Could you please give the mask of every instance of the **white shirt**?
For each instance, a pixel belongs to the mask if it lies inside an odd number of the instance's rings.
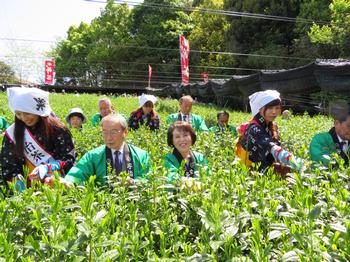
[[[337,135],[338,139],[341,144],[341,142],[345,142],[345,144],[343,146],[342,150],[346,153],[348,152],[349,146],[348,141],[347,140],[343,140],[342,138]]]
[[[190,120],[191,118],[190,119],[190,114],[186,115],[181,112],[181,120],[186,122],[191,122]],[[186,121],[184,119],[184,117],[186,117]]]

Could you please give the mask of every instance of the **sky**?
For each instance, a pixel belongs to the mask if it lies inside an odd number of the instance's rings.
[[[66,32],[71,25],[79,25],[82,21],[90,23],[93,18],[98,17],[106,4],[81,0],[0,0],[0,60],[5,62],[11,65],[21,79],[37,82],[43,79],[44,75],[44,71],[43,67],[45,58],[43,56],[46,51],[49,51],[56,41],[66,37]],[[9,38],[14,39],[39,40],[44,42],[5,40]]]

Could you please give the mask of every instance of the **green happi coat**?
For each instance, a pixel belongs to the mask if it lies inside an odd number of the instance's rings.
[[[75,166],[73,166],[65,177],[66,180],[77,184],[82,184],[89,180],[90,176],[96,175],[96,182],[102,184],[106,183],[107,168],[106,145],[103,145],[86,153]],[[148,172],[150,168],[149,161],[149,156],[147,152],[131,144],[127,144],[128,146],[131,157],[133,163],[133,167],[134,179],[141,179],[146,177]]]
[[[321,163],[325,166],[328,166],[331,160],[330,157],[333,154],[337,154],[344,159],[346,165],[348,165],[349,161],[348,155],[342,150],[338,139],[336,135],[334,127],[328,132],[320,133],[315,135],[312,139],[309,150],[310,152],[310,156],[313,161],[317,163]]]
[[[232,135],[237,136],[237,132],[236,128],[231,125],[227,125],[227,126],[224,130],[224,132],[220,129],[218,125],[216,125],[214,126],[209,128],[210,133],[211,132],[218,133],[230,132]]]
[[[10,126],[9,124],[4,117],[0,116],[0,129],[1,131],[6,129]]]
[[[180,179],[182,171],[181,165],[175,155],[171,153],[170,153],[166,155],[165,154],[163,165],[168,171],[168,178],[169,182],[175,181],[179,179]],[[195,172],[195,176],[193,177],[198,177],[199,171],[203,168],[208,166],[208,162],[206,158],[205,158],[203,154],[196,152],[192,152],[194,156],[195,164],[194,170]],[[204,173],[209,174],[208,168]]]
[[[98,126],[102,118],[100,114],[101,113],[97,113],[93,115],[91,119],[92,124],[94,127]]]
[[[208,131],[208,127],[207,127],[203,118],[195,114],[191,114],[192,120],[192,126],[196,132],[201,131]],[[166,123],[168,124],[171,124],[177,121],[179,121],[179,113],[169,115],[166,119]]]

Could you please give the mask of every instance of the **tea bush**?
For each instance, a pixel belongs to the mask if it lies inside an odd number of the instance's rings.
[[[166,129],[164,125],[157,134],[144,129],[129,132],[128,141],[148,151],[151,157],[152,171],[147,182],[130,188],[125,186],[125,177],[113,177],[107,187],[95,187],[92,179],[83,187],[77,187],[67,190],[57,183],[53,189],[39,186],[36,190],[29,189],[20,194],[14,193],[0,199],[0,256],[3,261],[140,261],[180,260],[197,261],[311,261],[350,261],[350,245],[349,170],[341,166],[338,170],[310,169],[301,174],[295,173],[285,180],[269,172],[265,174],[250,171],[235,158],[233,143],[234,137],[225,137],[217,141],[212,134],[201,133],[194,148],[208,157],[212,176],[201,176],[202,190],[174,189],[174,194],[165,189],[164,173],[161,157],[171,150],[166,144]],[[312,137],[315,133],[327,130],[332,126],[332,120],[324,116],[310,117],[306,115],[294,116],[289,120],[277,119],[283,144],[297,155],[309,160],[308,146]],[[98,96],[85,94],[77,95],[50,94],[50,103],[57,116],[64,120],[70,108],[80,106],[89,119],[97,110]],[[94,128],[87,122],[82,132],[72,131],[79,158],[87,151],[103,143],[99,128]],[[111,97],[115,110],[128,116],[138,105],[137,97],[129,96]],[[192,112],[202,115],[208,123],[215,123],[217,111],[222,109],[211,105],[195,104]],[[158,102],[156,107],[163,121],[169,112],[178,108],[177,101],[165,99]],[[230,111],[230,124],[235,126],[252,118],[246,113]],[[1,111],[9,122],[13,122],[13,115],[8,111],[6,94],[0,94]]]

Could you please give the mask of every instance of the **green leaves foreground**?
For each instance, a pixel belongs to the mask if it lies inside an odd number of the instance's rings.
[[[263,176],[259,174],[249,175],[247,170],[235,162],[231,170],[219,169],[210,178],[201,178],[202,190],[194,192],[184,189],[174,194],[165,189],[170,187],[158,176],[162,170],[156,170],[150,177],[149,182],[139,184],[130,188],[125,186],[125,177],[116,178],[105,188],[95,187],[93,177],[85,187],[78,187],[67,190],[60,184],[56,184],[54,189],[40,187],[36,192],[32,189],[27,190],[21,195],[15,195],[0,202],[0,256],[7,260],[72,260],[76,261],[91,260],[105,261],[124,260],[153,260],[157,261],[161,258],[183,259],[203,261],[237,259],[241,260],[268,261],[275,259],[288,261],[316,259],[320,261],[336,259],[340,261],[348,260],[350,252],[349,194],[343,176],[334,174],[331,178],[325,174],[298,176],[296,173],[292,184],[271,174]]]
[[[165,172],[162,166],[162,157],[171,150],[166,144],[166,129],[164,125],[158,134],[142,129],[129,132],[128,141],[148,151],[151,157],[152,171],[147,182],[130,188],[125,186],[125,177],[111,178],[108,188],[95,187],[92,179],[85,187],[76,187],[67,191],[57,183],[54,188],[38,187],[36,191],[30,189],[19,195],[2,198],[0,193],[0,260],[9,261],[131,261],[187,260],[192,261],[275,261],[350,261],[349,170],[342,167],[335,171],[322,169],[309,170],[303,175],[292,174],[286,181],[270,173],[262,175],[249,170],[236,161],[233,145],[233,137],[221,137],[217,141],[214,135],[199,134],[193,149],[206,155],[212,175],[208,177],[201,177],[201,190],[191,192],[185,188],[178,191],[176,185],[167,185],[164,179]],[[322,116],[311,117],[303,115],[291,117],[288,121],[278,118],[278,124],[284,146],[298,156],[308,160],[308,145],[313,135],[318,132],[328,130],[332,124],[332,120]],[[64,119],[70,108],[79,104],[84,110],[89,119],[97,110],[98,97],[84,94],[78,95],[50,95],[50,104],[59,118]],[[102,144],[100,130],[87,123],[82,132],[72,131],[79,159],[85,152]],[[110,97],[117,111],[129,116],[131,110],[138,107],[137,97]],[[217,108],[209,105],[195,104],[193,111],[203,117],[208,125],[215,124]],[[177,111],[178,102],[165,99],[155,104],[163,121],[168,114]],[[230,111],[230,124],[236,126],[252,117],[248,114]],[[10,111],[4,111],[8,122],[14,119]],[[3,93],[0,97],[4,106],[8,103]],[[173,189],[173,193],[169,192],[169,187]]]

